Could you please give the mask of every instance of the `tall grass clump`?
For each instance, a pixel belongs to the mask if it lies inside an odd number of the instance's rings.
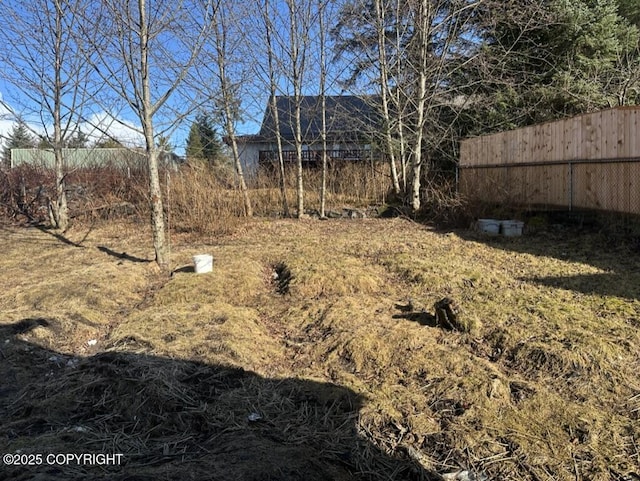
[[[389,176],[386,169],[386,164],[379,162],[356,163],[352,162],[341,162],[329,166],[327,173],[326,186],[327,190],[326,209],[340,208],[344,206],[361,207],[385,203],[390,185]],[[252,194],[255,199],[255,210],[260,215],[272,215],[281,213],[282,205],[279,174],[277,169],[263,165],[251,180]],[[318,167],[309,167],[303,171],[303,182],[305,193],[305,207],[310,210],[318,210],[320,206],[320,197],[322,178],[322,170]],[[285,171],[285,186],[287,198],[290,207],[295,205],[296,191],[296,172],[293,165],[287,165]]]
[[[208,166],[204,164],[188,164],[173,172],[167,172],[164,177],[167,212],[170,224],[177,231],[207,234],[224,234],[232,232],[239,223],[241,218],[245,216],[242,194],[239,189],[235,187],[233,172],[227,169]]]
[[[232,168],[224,165],[214,166],[200,162],[190,162],[185,164],[161,169],[161,180],[167,223],[171,230],[212,235],[230,233],[238,226],[245,214],[242,194],[239,189],[237,176]],[[65,177],[70,217],[75,222],[113,221],[125,218],[145,224],[149,218],[148,176],[144,165],[113,164],[71,169]],[[387,164],[382,162],[340,162],[329,165],[326,180],[326,212],[340,211],[345,207],[360,208],[404,201],[389,195],[390,183]],[[36,165],[23,165],[0,174],[0,214],[6,218],[26,220],[45,224],[48,219],[48,204],[55,187],[55,177],[52,170]],[[455,181],[433,177],[427,180],[422,193],[425,207],[420,214],[422,218],[442,223],[457,223],[469,217],[466,205],[456,192]],[[257,172],[248,172],[249,195],[255,215],[261,217],[278,217],[284,214],[278,169],[261,166]],[[306,213],[319,213],[321,202],[322,170],[317,166],[308,166],[303,173]],[[294,166],[287,164],[285,172],[285,190],[291,215],[295,209],[297,180]]]

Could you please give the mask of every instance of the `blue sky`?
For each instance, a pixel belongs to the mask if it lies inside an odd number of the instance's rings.
[[[267,102],[269,89],[264,70],[266,62],[263,33],[257,5],[247,10],[247,4],[224,3],[228,12],[234,16],[228,24],[230,38],[239,40],[230,43],[228,73],[237,86],[243,120],[237,124],[237,134],[258,133]],[[100,100],[87,108],[86,121],[79,125],[83,132],[96,138],[100,135],[91,124],[98,124],[112,136],[127,143],[142,143],[143,138],[136,128],[139,124],[134,114],[121,101],[117,102],[106,95],[108,89],[102,87],[95,100]],[[10,58],[0,56],[0,96],[11,108],[25,113],[25,118],[34,131],[42,133],[47,122],[40,117],[38,104],[26,100],[19,90],[6,81],[11,78]],[[290,72],[284,52],[288,47],[289,35],[288,11],[284,0],[272,0],[273,10],[274,36],[281,45],[278,50],[283,60],[278,82],[280,95],[292,93],[288,77]],[[184,91],[169,101],[166,111],[158,116],[158,124],[162,125],[163,120],[170,123],[173,110],[180,113],[182,107],[192,98],[216,95],[216,83],[213,71],[208,73],[211,77],[202,79],[200,84],[193,92]],[[309,56],[303,94],[318,95],[318,44],[311,44],[307,51]],[[178,154],[183,153],[190,125],[197,112],[193,111],[171,134],[170,138]],[[341,94],[336,78],[343,75],[347,64],[330,64],[331,69],[327,94]],[[169,38],[162,46],[168,58],[184,58],[184,52],[179,49],[181,40]],[[0,106],[0,135],[6,135],[13,123],[12,115]],[[152,74],[152,83],[162,87],[163,82],[170,80],[170,72],[158,65],[157,75]],[[23,7],[23,2],[16,0],[4,0],[4,13],[0,12],[0,23],[14,5],[19,13]],[[309,26],[301,26],[311,39],[318,38],[313,30],[318,23],[312,22]],[[335,9],[343,0],[329,2]],[[47,0],[35,0],[34,3],[47,2]],[[210,109],[214,102],[207,102]],[[11,38],[5,40],[11,46]],[[208,64],[216,65],[211,59]],[[11,47],[5,50],[10,53]]]

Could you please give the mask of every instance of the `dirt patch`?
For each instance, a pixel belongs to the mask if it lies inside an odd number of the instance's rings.
[[[290,286],[291,282],[295,277],[285,262],[279,262],[272,266],[271,280],[277,293],[282,295],[289,294],[290,290]]]

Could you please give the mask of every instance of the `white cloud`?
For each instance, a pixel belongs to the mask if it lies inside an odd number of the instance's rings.
[[[131,147],[141,146],[144,145],[144,138],[140,129],[130,122],[115,118],[104,111],[104,113],[94,114],[85,122],[79,124],[80,129],[89,139],[89,143],[103,140],[109,137],[116,139],[125,145]],[[15,117],[3,102],[2,93],[0,93],[0,147],[4,146],[8,135],[10,134],[15,123]],[[34,133],[43,132],[43,126],[27,122],[29,129]]]
[[[3,103],[2,99],[2,95],[0,92],[0,146],[4,146],[6,136],[10,133],[14,123],[11,119],[11,115],[10,112]]]
[[[110,137],[123,143],[124,145],[132,147],[144,145],[144,137],[139,128],[131,122],[116,118],[105,112],[94,114],[86,121],[80,124],[80,128],[84,134],[88,136],[91,142],[101,140]]]
[[[89,143],[104,140],[110,137],[119,141],[126,146],[133,147],[144,146],[144,137],[141,129],[133,122],[115,117],[107,112],[94,113],[85,121],[79,124],[80,129],[89,139]],[[3,102],[3,95],[0,91],[0,147],[4,146],[7,138],[15,124],[15,116],[11,111],[11,106]],[[36,122],[31,122],[27,120],[27,125],[32,132],[36,135],[44,133],[44,127]],[[48,126],[47,130],[52,132],[52,128]]]

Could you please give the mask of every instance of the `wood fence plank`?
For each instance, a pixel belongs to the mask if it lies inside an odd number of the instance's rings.
[[[565,121],[559,121],[551,125],[552,131],[552,136],[550,141],[553,147],[551,150],[550,160],[554,161],[558,161],[563,159],[564,153],[564,129]]]
[[[530,157],[529,153],[532,148],[528,134],[528,129],[522,128],[515,131],[517,144],[517,154],[513,161],[515,163],[522,163],[530,161]]]
[[[563,133],[562,131],[563,141],[562,139],[563,150],[562,159],[573,159],[575,154],[574,149],[575,144],[573,131],[574,119],[566,119],[561,122]]]
[[[458,166],[463,167],[469,165],[469,157],[468,159],[469,152],[468,148],[470,143],[470,139],[466,139],[461,141],[460,142],[459,149],[459,153]]]
[[[582,138],[581,149],[578,158],[581,159],[595,159],[600,158],[601,148],[601,140],[597,135],[597,127],[596,123],[597,121],[594,114],[587,114],[582,117],[582,122],[581,126]]]
[[[598,133],[601,139],[601,158],[608,159],[618,158],[618,134],[617,115],[618,111],[615,109],[610,109],[605,111],[600,112],[600,132]]]
[[[581,152],[581,144],[583,140],[582,123],[580,117],[575,117],[570,120],[570,130],[572,138],[571,137],[572,146],[569,159],[576,160],[580,158]]]
[[[631,163],[628,159],[640,159],[640,107],[624,107],[586,114],[571,118],[463,141],[460,147],[460,165],[503,165],[503,167],[475,169],[462,169],[460,186],[461,192],[474,194],[485,200],[511,202],[523,205],[552,206],[568,207],[570,194],[573,193],[572,205],[576,208],[603,209],[640,214],[640,162]],[[571,175],[568,161],[572,161],[573,175]],[[615,159],[626,159],[619,162],[610,162]]]
[[[640,158],[640,109],[627,109],[627,135],[629,147],[629,157],[636,157]]]
[[[539,124],[531,127],[531,132],[533,136],[534,149],[532,153],[532,158],[529,160],[532,162],[541,162],[542,158],[543,147],[544,141],[543,130],[544,126]]]

